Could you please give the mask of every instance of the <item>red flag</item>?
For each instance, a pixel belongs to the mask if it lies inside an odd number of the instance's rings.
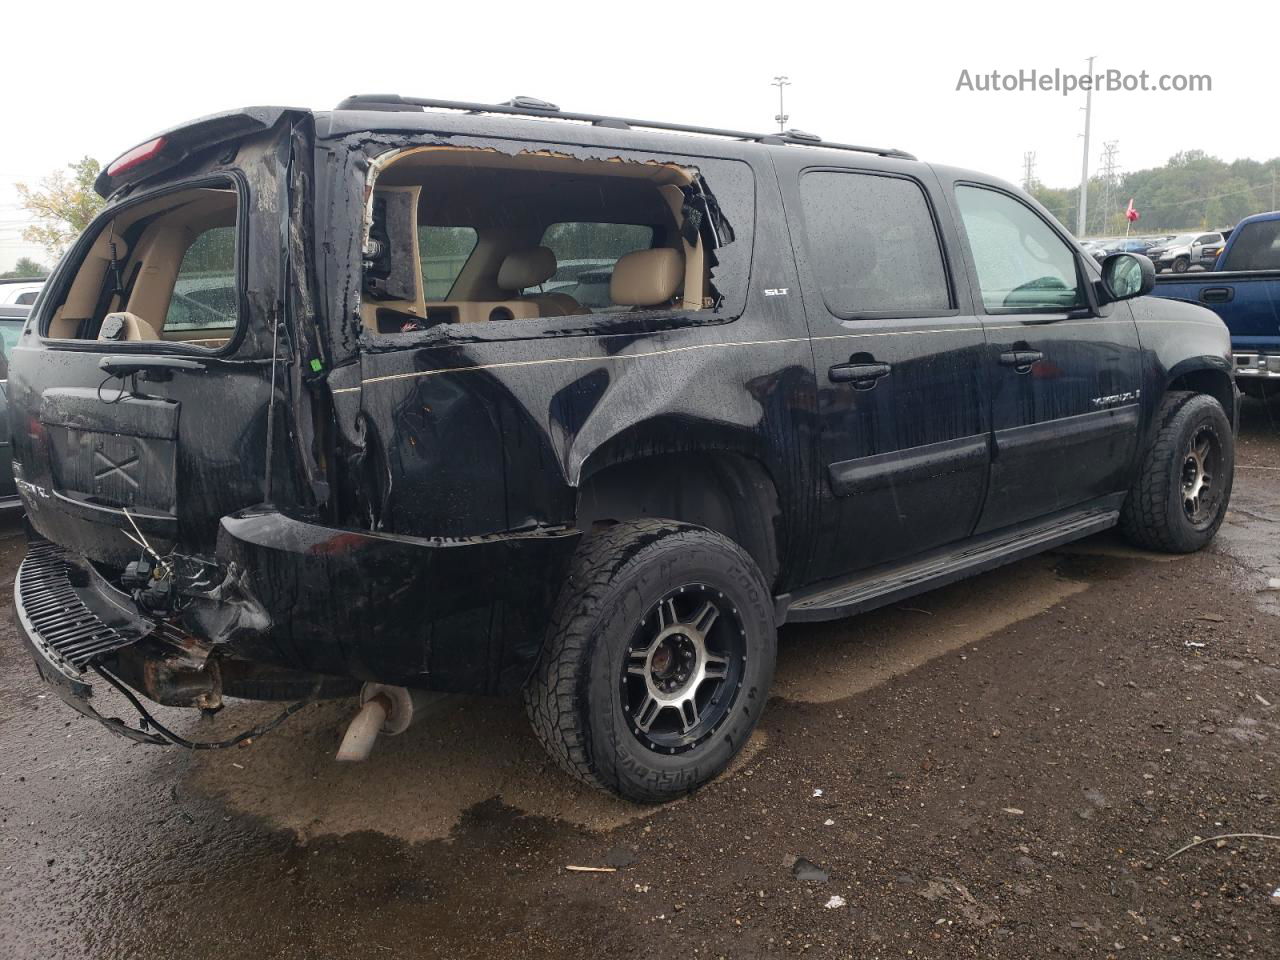
[[[1132,198],[1131,198],[1126,209],[1125,214],[1127,220],[1132,223],[1140,219],[1140,215],[1139,211],[1135,209]]]

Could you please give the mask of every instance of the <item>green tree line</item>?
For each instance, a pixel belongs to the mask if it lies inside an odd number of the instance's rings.
[[[16,262],[14,267],[10,270],[0,274],[0,279],[14,279],[44,277],[50,272],[48,267],[27,257],[21,257]]]
[[[1177,153],[1163,166],[1122,174],[1108,191],[1105,179],[1096,176],[1089,181],[1086,236],[1109,236],[1125,233],[1124,211],[1131,197],[1142,218],[1131,227],[1134,234],[1222,229],[1234,226],[1240,219],[1254,213],[1275,210],[1280,202],[1280,157],[1264,161],[1241,159],[1229,163],[1198,149]],[[1031,193],[1064,224],[1073,229],[1077,222],[1079,187],[1053,188],[1033,183]]]

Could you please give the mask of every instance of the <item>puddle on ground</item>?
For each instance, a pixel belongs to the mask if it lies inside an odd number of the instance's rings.
[[[1171,554],[1141,549],[1128,543],[1118,531],[1113,530],[1056,548],[1053,552],[1066,555],[1093,556],[1123,559],[1134,559],[1162,563],[1173,562],[1186,558],[1181,554]]]
[[[1234,577],[1243,593],[1252,593],[1255,597],[1255,606],[1264,613],[1280,617],[1280,590],[1268,589],[1269,581],[1280,578],[1280,505],[1250,495],[1253,491],[1243,494],[1238,489],[1233,496],[1234,501],[1219,532],[1215,547],[1241,563]]]
[[[1068,597],[1088,589],[1088,582],[1066,579],[1055,572],[1053,556],[1039,556],[854,619],[786,629],[783,635],[773,693],[779,697],[807,703],[826,703],[850,697],[910,671],[939,656],[974,643],[1010,625],[1045,612]]]
[[[371,830],[410,841],[447,839],[469,808],[495,797],[524,814],[563,820],[583,828],[604,831],[650,815],[661,807],[628,803],[581,784],[560,771],[536,742],[520,700],[451,696],[401,736],[380,738],[369,760],[359,763],[337,763],[333,758],[344,728],[355,712],[355,700],[334,701],[307,708],[281,729],[246,748],[198,754],[182,789],[216,798],[238,812],[262,818],[273,825],[293,830],[303,838]],[[218,730],[248,726],[273,713],[278,707],[237,703],[218,719]],[[717,783],[729,781],[765,747],[766,735],[758,730]]]
[[[1276,463],[1280,450],[1280,425],[1276,418],[1276,406],[1246,401],[1241,411],[1242,423],[1236,446],[1237,461],[1230,507],[1212,550],[1232,556],[1239,563],[1234,575],[1242,593],[1254,595],[1256,608],[1272,616],[1280,616],[1280,590],[1266,589],[1269,580],[1280,578],[1280,467]]]

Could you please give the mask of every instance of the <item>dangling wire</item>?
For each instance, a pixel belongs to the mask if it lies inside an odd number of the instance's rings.
[[[193,741],[171,731],[157,720],[125,684],[96,662],[92,668],[126,698],[139,714],[144,728],[150,726],[171,743],[189,750],[223,749],[235,746],[246,740],[259,737],[276,728],[291,716],[314,701],[320,690],[321,682],[317,681],[310,695],[305,699],[292,704],[272,720],[258,725],[231,738],[220,741]]]
[[[172,578],[173,572],[172,566],[166,558],[161,556],[150,544],[127,509],[122,507],[122,512],[133,528],[137,536],[133,536],[127,531],[121,531],[129,539],[141,548],[155,560],[158,567],[162,570],[164,575],[160,579]]]
[[[264,483],[264,502],[270,504],[272,495],[272,481],[274,426],[276,399],[276,384],[278,360],[278,346],[280,317],[278,312],[274,319],[271,364],[270,391],[268,401],[266,429],[266,461]]]

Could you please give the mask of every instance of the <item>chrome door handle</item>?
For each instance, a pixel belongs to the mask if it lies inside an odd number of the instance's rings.
[[[892,368],[890,364],[878,362],[868,363],[847,363],[834,365],[828,369],[829,380],[834,383],[842,383],[846,382],[854,384],[855,388],[868,389],[873,386],[877,380],[890,374]]]
[[[1031,350],[1016,350],[1001,353],[999,359],[1001,365],[1014,367],[1019,374],[1029,372],[1032,366],[1044,357],[1043,352]]]

